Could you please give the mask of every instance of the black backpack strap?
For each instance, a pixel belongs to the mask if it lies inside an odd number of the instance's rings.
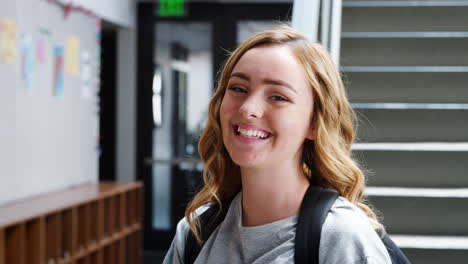
[[[310,186],[304,196],[299,215],[298,223],[296,228],[295,249],[295,263],[300,264],[307,264],[314,263],[318,264],[319,260],[318,252],[319,252],[321,229],[329,211],[339,194],[336,190],[323,188],[318,186]],[[412,264],[400,249],[385,232],[384,235],[381,230],[376,230],[387,250],[393,264]]]
[[[203,213],[199,217],[201,225],[201,236],[203,244],[199,244],[196,239],[192,231],[189,230],[186,241],[185,245],[184,254],[184,264],[190,264],[194,263],[202,248],[205,242],[206,242],[214,231],[221,223],[224,219],[230,206],[231,200],[223,202],[222,208],[220,208],[219,204],[215,203]]]
[[[388,252],[392,262],[392,264],[411,264],[411,263],[401,250],[391,239],[387,234],[387,233],[382,234],[382,230],[376,230],[378,234],[385,246]]]
[[[322,226],[329,211],[339,194],[336,190],[323,188],[323,187],[310,185],[305,194],[301,206],[296,230],[295,245],[295,263],[302,264],[318,263],[319,255],[318,256],[319,250],[321,230]]]

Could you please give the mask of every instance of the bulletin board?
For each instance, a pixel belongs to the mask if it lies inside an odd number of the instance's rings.
[[[14,1],[1,1],[0,6],[0,198],[0,204],[88,182],[98,181],[99,138],[99,108],[100,44],[101,23],[99,18],[88,12],[77,10],[67,10],[64,6],[53,1],[41,0],[18,0]]]

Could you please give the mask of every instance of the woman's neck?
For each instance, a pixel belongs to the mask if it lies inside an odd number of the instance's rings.
[[[298,214],[305,192],[309,186],[309,182],[300,166],[298,166],[292,169],[291,166],[279,166],[275,168],[263,169],[241,169],[242,185],[242,220],[243,226],[256,226],[269,223]]]

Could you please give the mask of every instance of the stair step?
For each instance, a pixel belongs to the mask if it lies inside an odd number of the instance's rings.
[[[468,210],[466,210],[468,202],[468,197],[427,197],[415,196],[411,197],[405,196],[366,196],[374,208],[383,215],[383,221],[389,233],[415,235],[437,235],[460,236],[468,236]]]
[[[444,72],[453,73],[464,73],[468,72],[468,66],[342,66],[341,69],[345,72],[364,72],[368,73],[375,72],[403,72],[424,73],[440,73]]]
[[[395,38],[391,39],[385,38],[345,38],[340,42],[342,43],[340,64],[344,66],[366,66],[375,65],[398,66],[410,66],[414,65],[423,66],[438,66],[436,65],[464,66],[468,66],[467,56],[468,38],[432,38],[429,40],[425,38]]]
[[[468,152],[468,142],[458,142],[454,143],[448,142],[422,142],[418,143],[392,142],[393,143],[385,142],[379,142],[375,143],[356,143],[352,145],[353,150],[368,151],[425,151],[448,152]]]
[[[391,239],[401,248],[406,248],[429,249],[438,249],[461,250],[468,250],[468,236],[428,236],[406,235],[390,235]]]
[[[406,1],[402,0],[392,1],[366,1],[346,0],[342,2],[344,7],[421,7],[425,6],[425,7],[429,6],[433,7],[452,6],[468,6],[468,1],[464,0],[454,0],[450,1],[432,0]]]
[[[468,33],[466,30],[461,32],[343,32],[341,36],[343,38],[468,38]]]
[[[468,169],[468,143],[424,142],[426,143],[358,143],[353,145],[354,154],[369,172],[367,173],[368,183],[369,186],[422,187],[431,188],[459,188],[463,187],[468,188],[468,179],[467,175]]]
[[[468,257],[468,250],[459,250],[437,249],[426,249],[406,248],[408,249],[403,248],[402,250],[411,262],[413,264],[439,264],[443,263],[452,264],[466,264]]]
[[[466,89],[468,81],[468,74],[461,72],[457,73],[445,72],[438,73],[430,72],[409,73],[405,72],[347,72],[345,75],[345,85],[348,91],[351,102],[393,102],[434,103],[468,103],[468,89]]]
[[[363,8],[359,6],[357,2],[353,3],[347,1],[343,2],[342,32],[416,32],[453,31],[457,32],[462,31],[466,31],[468,27],[468,18],[466,15],[468,11],[468,6],[464,5],[452,6],[448,4],[452,1],[436,1],[440,4],[446,3],[448,5],[442,6],[414,6],[404,5],[391,7],[385,6],[381,6],[375,1],[376,4],[372,7],[370,1],[365,1],[364,5],[369,3],[368,7]],[[418,3],[431,3],[431,1],[421,1]],[[397,1],[391,1],[395,6]]]
[[[440,236],[410,235],[390,234],[390,236],[394,242],[398,245],[413,264],[438,264],[442,263],[459,264],[466,264],[466,260],[468,259],[468,236]]]
[[[413,188],[391,187],[366,187],[366,195],[371,196],[397,197],[420,197],[443,198],[468,198],[468,188]]]
[[[390,103],[352,103],[352,107],[356,109],[395,109],[402,110],[406,109],[421,110],[468,110],[468,104],[462,104],[438,103],[440,104],[434,103]]]
[[[359,127],[357,131],[359,140],[363,142],[416,142],[435,141],[464,142],[468,141],[468,109],[451,110],[425,109],[384,109],[366,108],[364,109],[356,109],[360,120]]]
[[[361,120],[357,132],[360,143],[353,144],[353,154],[365,166],[368,183],[366,194],[369,201],[383,216],[383,222],[392,238],[402,249],[413,264],[468,263],[468,180],[468,88],[468,63],[467,59],[468,35],[468,0],[392,0],[343,0],[342,34],[340,57],[341,69],[345,75],[344,81],[353,106]]]

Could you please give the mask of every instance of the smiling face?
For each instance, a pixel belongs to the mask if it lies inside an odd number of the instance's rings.
[[[301,164],[302,148],[305,139],[314,139],[314,134],[311,126],[313,103],[312,91],[305,72],[288,46],[270,45],[265,45],[248,50],[240,59],[235,66],[230,76],[220,108],[220,116],[223,138],[223,142],[233,161],[242,168],[271,168],[275,166],[291,165],[296,166]]]

